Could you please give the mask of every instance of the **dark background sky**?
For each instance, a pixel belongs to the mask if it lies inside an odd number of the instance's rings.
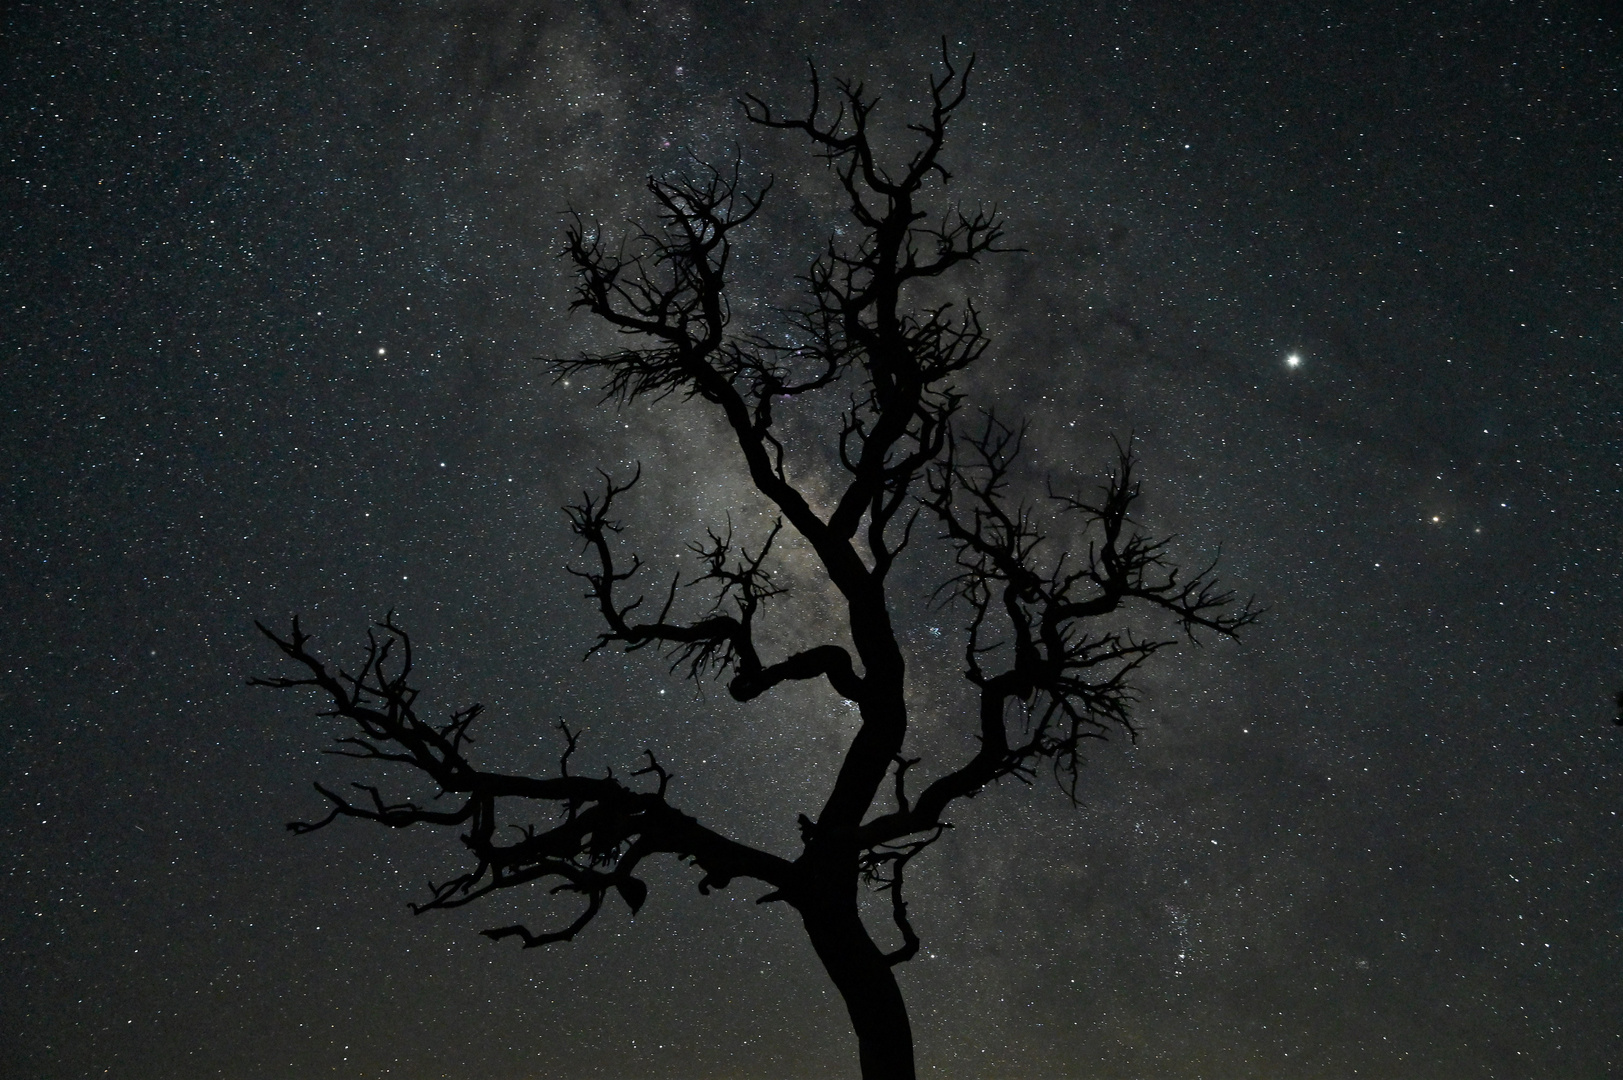
[[[674,800],[737,835],[792,853],[795,814],[817,807],[852,721],[829,693],[745,708],[672,679],[651,655],[577,661],[597,626],[561,567],[572,555],[559,507],[602,465],[645,464],[634,546],[663,564],[706,525],[756,510],[713,422],[675,402],[616,414],[581,386],[555,386],[544,361],[603,341],[568,305],[559,211],[639,215],[643,177],[677,168],[685,151],[779,178],[743,266],[748,296],[769,302],[836,210],[820,169],[793,139],[741,126],[734,98],[803,103],[805,56],[884,92],[887,121],[906,119],[941,34],[980,59],[947,155],[960,196],[999,202],[1023,247],[964,278],[997,338],[971,389],[982,403],[1032,418],[1032,470],[1090,484],[1114,433],[1137,432],[1148,490],[1145,517],[1191,562],[1223,545],[1227,579],[1272,608],[1242,644],[1183,651],[1148,675],[1141,744],[1100,747],[1076,811],[1049,784],[993,790],[955,814],[956,831],[918,864],[912,908],[926,951],[902,971],[925,1077],[1615,1077],[1623,1074],[1623,742],[1610,697],[1623,683],[1623,274],[1623,50],[1615,20],[1570,4],[1345,5],[377,2],[373,3],[8,5],[0,27],[3,347],[0,801],[0,1072],[21,1077],[817,1077],[855,1073],[847,1019],[789,913],[741,888],[703,899],[686,869],[665,865],[636,921],[614,906],[574,944],[529,953],[476,935],[516,916],[546,922],[544,897],[413,919],[404,906],[459,863],[449,839],[342,826],[297,839],[282,824],[321,811],[309,781],[359,775],[317,752],[332,734],[305,702],[242,685],[276,665],[250,623],[296,612],[340,656],[392,605],[419,637],[431,710],[485,701],[491,764],[550,769],[558,717],[587,728],[583,759],[621,768],[649,745],[675,770]],[[904,608],[925,734],[956,718],[956,614]]]

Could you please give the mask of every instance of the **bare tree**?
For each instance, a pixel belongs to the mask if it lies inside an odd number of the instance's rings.
[[[260,628],[300,668],[260,685],[315,688],[349,728],[334,752],[414,768],[460,804],[444,811],[389,799],[367,784],[359,801],[317,785],[332,806],[323,820],[289,826],[302,834],[348,816],[391,826],[435,825],[460,830],[472,863],[413,910],[459,907],[496,891],[542,882],[584,904],[567,926],[539,932],[518,924],[484,931],[531,947],[572,938],[590,923],[612,891],[636,912],[648,894],[638,872],[649,856],[672,855],[699,868],[701,893],[751,878],[799,914],[813,947],[849,1008],[865,1079],[914,1077],[911,1025],[892,970],[920,949],[904,894],[905,868],[948,829],[951,806],[1000,779],[1051,771],[1074,800],[1082,745],[1115,729],[1133,735],[1131,674],[1180,634],[1233,635],[1256,616],[1204,571],[1186,576],[1130,517],[1139,488],[1129,447],[1097,495],[1021,499],[1010,491],[1021,432],[982,413],[966,420],[955,376],[981,360],[988,344],[974,306],[909,306],[910,286],[1002,249],[1003,228],[995,212],[925,209],[924,198],[951,178],[939,157],[949,123],[963,102],[972,59],[958,72],[943,49],[944,72],[930,79],[930,114],[912,127],[918,146],[899,168],[879,161],[869,131],[876,99],[842,81],[830,117],[814,69],[807,112],[784,118],[752,96],[743,105],[749,122],[806,137],[842,187],[857,238],[831,238],[804,276],[805,296],[780,339],[730,330],[729,272],[735,234],[755,216],[765,192],[744,191],[736,171],[703,170],[696,179],[649,181],[659,223],[620,248],[576,218],[564,248],[579,277],[575,304],[626,336],[624,349],[559,362],[560,375],[590,375],[620,403],[675,394],[722,413],[753,486],[781,515],[753,550],[720,533],[697,545],[703,571],[651,603],[627,593],[642,564],[621,554],[616,510],[638,479],[614,480],[567,510],[589,565],[578,571],[604,623],[594,648],[656,646],[686,678],[725,675],[731,698],[747,703],[789,682],[820,679],[859,708],[861,721],[817,817],[799,817],[801,851],[784,855],[746,846],[667,801],[668,774],[651,753],[629,781],[570,772],[578,734],[565,726],[558,774],[539,778],[486,770],[468,750],[477,704],[435,723],[418,716],[409,636],[388,617],[353,674],[318,657],[296,619],[286,636]],[[954,567],[937,595],[965,613],[963,672],[976,698],[977,750],[910,792],[922,762],[906,754],[910,709],[889,587],[899,554],[931,531],[949,545]],[[761,655],[761,628],[782,588],[772,577],[774,545],[786,526],[810,543],[818,570],[843,598],[849,645],[816,641],[777,657]],[[832,393],[848,403],[820,450],[790,450],[774,411],[781,402]],[[900,945],[886,951],[858,915],[861,887],[886,892]],[[839,500],[822,514],[807,499],[806,477],[832,477]],[[677,617],[679,594],[705,589],[714,603],[696,620]],[[1176,633],[1134,630],[1134,609],[1160,616],[1144,621]]]

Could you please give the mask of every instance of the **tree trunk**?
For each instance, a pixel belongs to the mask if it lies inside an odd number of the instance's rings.
[[[854,894],[830,899],[826,902],[802,907],[801,914],[813,947],[845,1001],[858,1042],[862,1080],[916,1080],[912,1036],[906,1007],[892,969],[859,918]]]

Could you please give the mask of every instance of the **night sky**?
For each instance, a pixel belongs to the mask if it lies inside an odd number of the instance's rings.
[[[762,516],[721,427],[696,401],[603,407],[591,386],[556,384],[548,362],[610,340],[569,302],[562,213],[647,219],[645,180],[701,158],[778,180],[739,257],[740,312],[779,303],[842,207],[800,139],[744,125],[735,101],[747,91],[794,112],[806,103],[806,58],[881,92],[880,127],[898,148],[942,36],[978,64],[944,152],[958,198],[1000,205],[1017,246],[954,283],[984,310],[994,347],[965,385],[977,404],[1031,420],[1027,478],[1090,488],[1129,432],[1143,455],[1144,518],[1191,565],[1222,550],[1224,580],[1270,609],[1241,639],[1161,655],[1144,677],[1139,740],[1095,747],[1076,809],[1051,782],[1001,785],[951,813],[956,829],[909,870],[921,955],[899,970],[926,1078],[1611,1077],[1623,1076],[1623,737],[1612,696],[1623,686],[1623,47],[1615,18],[1576,4],[1344,5],[373,2],[7,4],[0,27],[0,183],[1,509],[0,858],[0,1074],[21,1077],[854,1077],[856,1040],[795,916],[744,883],[701,898],[691,868],[659,861],[641,915],[613,903],[574,943],[527,951],[478,936],[482,927],[573,917],[537,891],[414,918],[405,906],[462,865],[454,837],[346,823],[299,838],[284,823],[325,812],[313,787],[377,775],[319,752],[339,730],[308,699],[244,685],[284,669],[251,624],[299,613],[329,656],[353,661],[369,621],[392,608],[418,639],[427,712],[484,702],[483,762],[511,770],[553,770],[559,718],[584,729],[580,768],[626,770],[650,746],[673,772],[672,801],[727,833],[793,855],[796,814],[818,808],[855,719],[831,690],[803,687],[748,706],[673,676],[651,652],[581,659],[600,624],[563,566],[577,555],[560,508],[604,469],[644,468],[625,542],[667,574],[705,527]],[[922,557],[899,611],[922,731],[946,731],[963,713],[958,611],[931,608]],[[806,577],[807,627],[827,595]]]

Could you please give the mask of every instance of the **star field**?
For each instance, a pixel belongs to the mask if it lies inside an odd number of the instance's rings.
[[[1142,454],[1145,522],[1194,567],[1221,550],[1223,579],[1270,610],[1241,640],[1159,656],[1144,675],[1139,740],[1098,746],[1075,810],[1050,783],[1000,785],[955,811],[953,833],[908,870],[921,954],[901,969],[923,1077],[1604,1077],[1623,1069],[1615,990],[1623,959],[1623,730],[1611,723],[1623,677],[1623,320],[1620,44],[1615,19],[1554,3],[1373,12],[1357,5],[784,4],[435,3],[10,5],[3,16],[0,284],[5,577],[0,578],[0,762],[4,762],[1,1059],[27,1077],[823,1077],[857,1072],[846,1015],[793,917],[740,885],[703,898],[686,868],[664,863],[636,920],[616,908],[569,944],[524,952],[477,930],[562,913],[537,894],[413,918],[405,906],[459,863],[453,839],[340,825],[303,838],[283,826],[324,812],[310,781],[339,785],[370,774],[319,753],[336,731],[307,702],[244,686],[277,662],[251,624],[300,614],[327,653],[346,659],[391,607],[419,640],[430,712],[485,702],[484,761],[512,772],[554,768],[559,718],[583,729],[582,770],[625,769],[656,748],[681,808],[741,839],[793,854],[858,721],[822,686],[748,706],[676,678],[650,653],[582,658],[600,627],[564,566],[579,557],[559,509],[604,470],[644,469],[625,542],[667,575],[707,526],[766,520],[720,424],[695,401],[613,406],[545,364],[611,341],[569,306],[571,277],[556,254],[570,207],[616,231],[648,214],[644,179],[738,152],[746,176],[777,181],[739,256],[739,317],[766,318],[842,210],[820,165],[795,140],[744,126],[734,102],[747,91],[793,111],[805,102],[805,57],[881,92],[879,130],[899,143],[941,36],[979,60],[945,152],[957,198],[1000,206],[1015,246],[964,276],[994,343],[966,385],[976,402],[1031,421],[1027,478],[1091,487],[1129,433]],[[927,772],[963,750],[960,616],[928,603],[935,564],[922,548],[898,607]],[[833,605],[790,546],[795,627],[824,630]]]

